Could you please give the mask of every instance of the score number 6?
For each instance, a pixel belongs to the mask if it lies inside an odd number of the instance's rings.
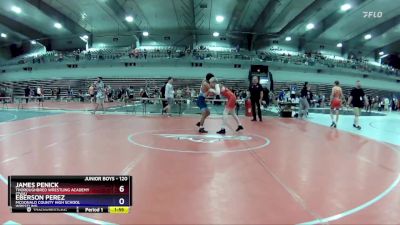
[[[124,202],[124,198],[120,198],[119,200],[119,204],[122,205],[123,205],[125,201]],[[121,192],[124,192],[124,187],[122,184],[119,188],[120,193]]]

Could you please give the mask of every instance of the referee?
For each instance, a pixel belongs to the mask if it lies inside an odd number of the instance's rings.
[[[348,100],[348,105],[352,104],[351,105],[353,106],[354,114],[355,115],[354,120],[353,127],[359,129],[357,130],[361,130],[361,127],[359,122],[359,118],[361,114],[361,110],[363,109],[366,104],[367,107],[369,103],[362,88],[361,89],[361,84],[359,80],[357,80],[356,83],[356,87],[351,90],[350,96]]]
[[[257,112],[259,119],[259,121],[262,121],[261,107],[263,96],[263,88],[260,83],[259,85],[259,80],[257,76],[253,76],[252,79],[252,83],[250,87],[249,86],[250,97],[252,108],[253,121],[257,121],[256,116],[256,106],[257,108]]]

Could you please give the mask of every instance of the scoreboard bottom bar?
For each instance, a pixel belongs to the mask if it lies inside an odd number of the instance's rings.
[[[81,207],[12,207],[11,210],[14,213],[102,213],[121,214],[125,214],[129,213],[129,208],[131,207],[123,206],[119,206],[97,207],[85,207],[79,206]]]

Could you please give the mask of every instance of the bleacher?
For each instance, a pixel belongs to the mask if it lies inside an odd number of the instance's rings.
[[[111,85],[111,87],[115,89],[118,88],[126,88],[133,87],[136,95],[138,95],[141,89],[147,87],[152,94],[155,87],[161,88],[165,84],[166,78],[154,78],[150,79],[142,78],[103,78],[105,85]],[[175,79],[173,84],[176,89],[181,88],[184,92],[187,88],[185,87],[194,88],[197,92],[200,86],[202,79]],[[248,82],[243,82],[243,80],[219,80],[227,86],[232,89],[238,89],[245,90],[248,86]],[[91,81],[87,81],[88,86]]]
[[[383,65],[379,66],[371,64],[366,60],[355,60],[335,59],[329,58],[321,54],[314,53],[307,56],[303,53],[290,54],[271,51],[256,51],[257,58],[264,61],[275,62],[279,62],[285,64],[307,65],[310,66],[318,65],[323,66],[332,70],[335,68],[340,68],[350,70],[348,71],[355,70],[369,73],[374,72],[382,74],[400,76],[399,70]]]
[[[146,49],[146,47],[135,49],[130,49],[129,47],[121,48],[117,48],[99,49],[87,51],[61,52],[54,51],[39,55],[26,57],[20,56],[0,65],[0,67],[19,65],[28,66],[34,64],[34,61],[43,63],[66,62],[72,62],[79,63],[97,60],[101,61],[114,60],[127,60],[131,59],[142,60],[167,59],[178,59],[182,58],[196,60],[238,60],[253,61],[257,60],[278,62],[284,64],[291,64],[312,66],[317,65],[323,66],[330,70],[337,68],[348,70],[355,70],[365,72],[373,72],[381,74],[400,76],[399,70],[385,66],[380,66],[374,65],[366,61],[348,60],[341,60],[328,58],[323,55],[315,53],[307,56],[303,53],[289,54],[284,54],[273,51],[254,51],[240,50],[239,52],[234,49],[217,51],[213,51],[208,49],[197,49],[191,50],[170,46],[170,47]]]
[[[31,88],[35,88],[39,86],[43,87],[45,96],[51,96],[51,90],[59,88],[61,89],[61,98],[67,97],[69,86],[73,89],[76,95],[80,89],[84,94],[88,92],[88,88],[96,79],[95,77],[88,79],[62,79],[40,80],[16,81],[0,82],[0,88],[13,88],[13,96],[23,96],[25,88],[28,84]],[[140,89],[148,88],[151,94],[153,93],[155,87],[161,88],[164,84],[167,78],[105,78],[103,80],[106,85],[110,85],[113,89],[134,87],[135,96],[139,96]],[[201,79],[174,79],[174,88],[180,88],[185,91],[186,87],[193,88],[198,92],[201,81]],[[248,88],[249,82],[247,81],[231,79],[227,80],[222,79],[219,81],[229,88],[235,90],[245,90]],[[325,95],[326,98],[329,98],[331,91],[332,85],[328,84],[315,84],[311,83],[312,92],[316,95]],[[303,85],[303,82],[274,81],[274,92],[277,93],[282,90],[288,90],[291,85],[296,84],[298,88],[297,91],[299,92]],[[382,90],[367,88],[364,90],[367,95],[384,97],[388,97],[392,96],[393,92]],[[341,86],[345,95],[348,95],[353,87],[351,86]]]
[[[28,85],[32,90],[32,88],[43,87],[45,95],[46,96],[51,96],[51,90],[54,89],[60,88],[61,92],[60,96],[62,97],[66,97],[67,95],[67,91],[70,85],[76,91],[84,86],[83,85],[82,86],[81,79],[53,79],[49,80],[37,80],[21,81],[17,81],[1,82],[0,85],[1,88],[9,88],[13,89],[13,96],[24,96],[24,90]]]
[[[0,88],[13,88],[13,96],[23,96],[25,87],[29,85],[30,88],[43,87],[45,96],[51,96],[51,90],[59,88],[61,89],[61,98],[67,97],[69,86],[73,89],[76,95],[80,89],[83,93],[87,93],[89,85],[97,79],[95,77],[90,79],[62,79],[40,80],[19,81],[11,82],[0,82]],[[103,78],[105,85],[110,85],[113,89],[134,87],[135,94],[137,97],[141,89],[147,87],[151,93],[153,92],[155,87],[161,88],[164,85],[166,78],[154,78],[150,79],[144,78]],[[194,88],[197,92],[200,86],[201,79],[176,79],[174,82],[174,88],[181,88],[183,91],[188,85],[191,89]],[[248,86],[248,82],[243,82],[243,80],[219,80],[222,82],[228,87],[232,89],[238,89],[245,90]]]

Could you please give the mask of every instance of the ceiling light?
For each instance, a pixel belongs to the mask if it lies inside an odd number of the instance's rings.
[[[372,38],[372,35],[370,34],[368,34],[363,37],[365,38],[363,39],[368,40]]]
[[[224,21],[224,17],[219,15],[217,17],[216,15],[216,20],[219,24],[220,23]]]
[[[214,37],[218,37],[219,35],[219,33],[218,32],[214,32],[213,35]]]
[[[20,14],[22,12],[21,8],[20,8],[16,6],[12,6],[11,9],[12,11],[18,14]]]
[[[310,24],[307,24],[306,29],[309,30],[314,28],[316,26],[312,23],[308,23]]]
[[[83,42],[88,43],[88,40],[89,36],[87,35],[82,35],[84,36],[80,36],[80,38]]]
[[[143,36],[147,37],[148,35],[149,37],[149,32],[145,31],[143,32]]]
[[[380,56],[384,55],[384,52],[382,51],[380,52],[379,53]]]
[[[385,54],[381,56],[378,58],[382,59],[388,56],[389,56],[389,54]]]
[[[340,11],[346,11],[352,8],[353,7],[349,4],[343,4],[340,9],[342,10]]]
[[[32,40],[31,43],[32,45],[36,45],[34,44],[38,43],[34,40]]]
[[[290,38],[289,36],[284,39],[287,41],[291,41],[291,36]]]
[[[336,46],[340,48],[344,45],[342,43],[338,43]]]
[[[61,24],[57,22],[58,23],[54,23],[54,27],[58,29],[61,29],[62,28],[62,24]]]
[[[133,22],[134,18],[131,16],[126,16],[125,19],[127,22]]]
[[[4,38],[8,37],[7,36],[7,34],[3,33],[1,33],[1,37]]]

